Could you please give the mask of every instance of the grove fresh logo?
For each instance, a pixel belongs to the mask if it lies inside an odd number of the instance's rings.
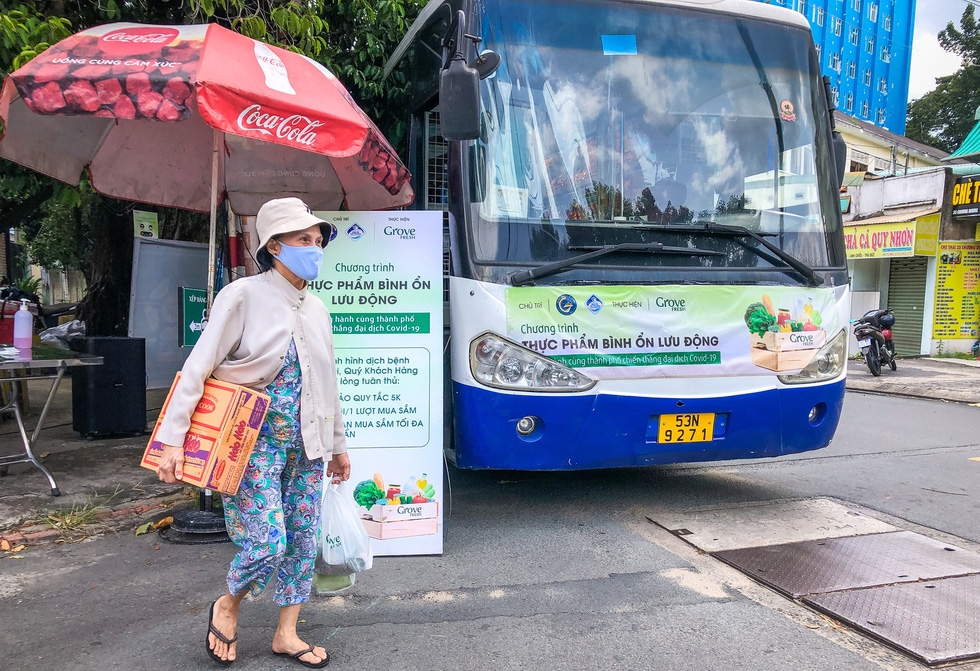
[[[416,228],[397,227],[388,225],[383,228],[383,235],[391,237],[398,237],[404,240],[414,240],[416,236]]]
[[[574,313],[577,307],[577,303],[571,295],[563,294],[556,299],[556,308],[559,313],[563,315],[568,316]]]
[[[686,311],[686,299],[674,299],[658,296],[655,300],[656,307],[663,309],[668,309],[677,312]]]
[[[790,333],[789,338],[790,342],[803,344],[812,347],[816,347],[815,343],[816,339],[815,335],[811,331],[806,333]]]
[[[364,229],[355,223],[348,228],[346,232],[352,241],[356,241],[363,237],[365,233]]]
[[[590,296],[590,297],[586,303],[586,306],[592,314],[597,314],[601,310],[603,306],[603,302],[594,294]]]

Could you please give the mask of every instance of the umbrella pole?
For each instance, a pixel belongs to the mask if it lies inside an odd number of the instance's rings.
[[[216,129],[213,132],[212,162],[211,179],[209,244],[206,305],[209,313],[212,305],[214,291],[216,268],[216,246],[217,212],[219,165],[221,132]]]
[[[186,510],[176,513],[172,524],[163,536],[169,541],[180,544],[220,543],[231,541],[227,534],[223,516],[213,511],[213,492],[205,488],[200,494],[200,510]],[[211,182],[209,247],[207,290],[206,302],[208,317],[211,309],[214,291],[216,268],[216,237],[219,164],[222,134],[214,129],[213,140]]]

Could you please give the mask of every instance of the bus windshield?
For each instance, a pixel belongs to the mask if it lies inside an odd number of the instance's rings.
[[[712,255],[608,254],[589,262],[600,274],[557,274],[546,281],[631,281],[631,270],[692,266],[702,269],[772,268],[782,263],[768,254],[753,253],[754,240],[731,236],[685,238],[683,226],[711,223],[748,228],[812,268],[835,268],[843,265],[843,251],[833,242],[840,225],[826,106],[820,90],[823,84],[807,29],[715,12],[642,3],[486,0],[474,3],[485,46],[501,55],[500,67],[482,85],[482,136],[468,156],[470,176],[470,258],[477,264],[531,267],[573,257],[597,246],[653,242],[721,251]]]

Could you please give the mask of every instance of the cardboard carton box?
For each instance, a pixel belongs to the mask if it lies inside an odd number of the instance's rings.
[[[380,522],[367,519],[361,520],[370,537],[379,540],[436,534],[438,530],[438,519],[434,518],[420,519]]]
[[[200,487],[232,495],[237,492],[244,470],[256,441],[271,401],[268,396],[242,386],[210,379],[205,384],[204,392],[191,419],[191,425],[184,442],[185,458],[182,481]],[[157,439],[157,432],[166,413],[175,387],[180,377],[179,372],[164,404],[140,465],[153,471],[158,467],[164,445]]]
[[[774,351],[758,347],[751,347],[751,358],[754,365],[777,372],[781,372],[793,370],[799,370],[807,366],[817,353],[817,349],[788,350]]]

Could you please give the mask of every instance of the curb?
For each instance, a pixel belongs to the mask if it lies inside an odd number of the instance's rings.
[[[846,385],[845,390],[851,392],[857,392],[882,396],[895,396],[905,398],[952,403],[957,403],[969,405],[975,405],[979,399],[960,399],[952,398],[925,393],[914,393],[883,388],[877,388],[861,386],[852,386]]]

